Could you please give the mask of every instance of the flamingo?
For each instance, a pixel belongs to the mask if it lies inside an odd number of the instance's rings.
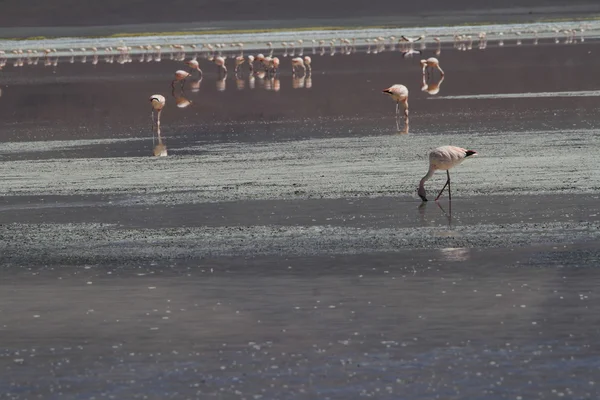
[[[408,96],[409,92],[406,86],[400,84],[396,84],[382,91],[384,93],[389,95],[397,103],[396,110],[396,114],[399,115],[399,105],[402,104],[404,109],[404,113],[407,118],[409,113],[408,110]]]
[[[390,96],[391,96],[392,100],[396,101],[396,122],[398,130],[400,130],[398,119],[400,112],[399,106],[401,103],[404,109],[405,121],[406,125],[408,125],[409,108],[408,107],[408,96],[409,92],[406,86],[400,84],[396,84],[382,91]]]
[[[307,56],[305,56],[304,59],[304,63],[307,70],[309,74],[310,74],[312,70],[311,63],[312,62],[311,57]]]
[[[440,72],[441,76],[444,76],[444,72],[439,65],[439,62],[437,58],[431,57],[429,59],[423,60],[420,61],[422,68],[423,75],[425,75],[427,68],[437,68]]]
[[[306,73],[306,68],[303,61],[302,57],[296,57],[291,60],[293,73],[295,74],[297,69],[299,68],[303,69],[304,73]]]
[[[164,107],[166,103],[166,101],[165,97],[159,94],[155,94],[151,96],[150,95],[149,101],[150,100],[152,107],[152,111],[151,115],[153,126],[154,124],[154,112],[157,111],[157,120],[156,125],[159,130],[160,128],[160,117],[162,110]]]
[[[202,71],[199,66],[199,63],[195,58],[185,62],[185,64],[189,66],[191,71],[196,70],[198,71],[200,75],[202,75]]]
[[[245,62],[245,58],[242,56],[237,56],[235,59],[235,72],[237,73],[239,69],[240,66]]]
[[[422,201],[427,201],[424,183],[432,177],[436,170],[447,170],[447,181],[435,200],[437,201],[448,185],[449,199],[451,201],[450,179],[449,170],[463,162],[466,158],[477,154],[477,152],[473,150],[468,150],[460,147],[452,146],[441,146],[431,151],[429,155],[429,169],[426,175],[420,181],[418,189],[418,194]]]
[[[249,55],[247,56],[249,68],[250,73],[252,73],[254,69],[254,65],[253,65],[255,58],[253,55]]]
[[[175,82],[181,81],[181,82],[182,87],[185,83],[185,79],[188,79],[186,78],[191,77],[191,74],[186,71],[182,70],[177,70],[175,73],[175,78],[172,82],[172,87],[174,87]]]
[[[424,38],[422,35],[416,38],[407,37],[403,35],[401,37],[402,41],[408,42],[409,43],[413,43],[418,41]]]
[[[275,57],[272,58],[270,66],[271,68],[271,72],[276,75],[279,70],[280,61],[279,58]]]
[[[227,74],[227,69],[225,65],[225,60],[223,57],[219,56],[218,56],[213,59],[213,61],[214,63],[223,70],[224,73]]]

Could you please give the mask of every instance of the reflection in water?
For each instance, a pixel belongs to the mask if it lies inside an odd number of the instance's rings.
[[[226,83],[227,73],[225,73],[222,77],[216,80],[216,89],[219,91],[225,91],[226,89]]]
[[[194,81],[190,84],[190,90],[195,93],[198,92],[199,92],[201,84],[203,78],[201,76],[198,80]]]
[[[427,82],[426,76],[422,74],[422,85],[421,90],[431,95],[436,95],[439,93],[441,85],[443,82],[445,78],[446,77],[442,75],[440,80],[436,82],[432,80],[431,82]]]
[[[456,262],[468,261],[471,257],[471,253],[470,249],[466,248],[440,248],[439,251],[443,259],[447,261]]]

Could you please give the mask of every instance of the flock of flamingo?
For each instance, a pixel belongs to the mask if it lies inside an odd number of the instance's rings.
[[[203,75],[198,58],[203,58],[217,67],[217,90],[225,90],[225,81],[228,72],[227,63],[228,56],[232,58],[238,89],[243,89],[242,68],[247,65],[250,88],[254,88],[255,79],[266,82],[265,88],[276,91],[280,90],[279,73],[281,59],[274,55],[274,45],[268,41],[268,55],[261,54],[244,56],[244,43],[232,43],[231,48],[240,50],[238,55],[233,52],[226,53],[229,47],[224,44],[206,44],[201,46],[177,44],[169,46],[168,59],[184,62],[189,69],[175,71],[171,84],[177,108],[185,108],[192,102],[174,93],[177,84],[183,90],[186,80],[196,74],[198,79],[192,82],[192,91],[198,91]],[[417,192],[423,203],[427,201],[425,182],[431,178],[436,170],[446,170],[448,179],[435,199],[439,199],[447,187],[449,200],[451,200],[450,175],[449,170],[473,155],[477,155],[476,151],[454,146],[442,146],[431,151],[429,155],[429,168],[427,174],[420,180]],[[376,54],[386,51],[400,51],[403,57],[410,57],[421,53],[427,46],[425,35],[415,37],[402,36],[397,40],[395,36],[363,39],[367,54]],[[304,40],[289,42],[282,42],[283,51],[282,58],[290,57],[294,88],[311,87],[312,58],[304,55]],[[137,56],[139,62],[161,61],[163,48],[157,45],[139,46],[136,53],[134,49],[124,45],[114,48],[104,48],[104,61],[112,64],[115,60],[115,49],[118,63],[123,64],[134,61],[132,56]],[[421,60],[423,83],[422,90],[432,94],[437,93],[445,75],[436,57]],[[312,40],[312,55],[352,54],[357,51],[356,39],[338,39],[327,42]],[[409,94],[405,85],[395,84],[382,91],[396,103],[396,123],[399,131],[402,107],[405,121],[405,132],[408,132],[409,112],[408,100]],[[158,140],[153,152],[155,156],[167,156],[167,151],[162,139],[160,129],[160,116],[166,104],[166,98],[159,93],[149,97],[152,108],[152,124],[156,129]],[[38,50],[12,50],[13,66],[36,65],[41,57]],[[577,33],[581,33],[580,42],[584,41],[585,24],[578,30],[574,29],[562,30],[555,28],[554,42],[568,44],[577,43]],[[473,50],[475,39],[472,35],[454,34],[454,48],[461,51]],[[42,51],[45,66],[56,66],[60,58],[56,49],[46,49]],[[487,32],[480,32],[477,36],[478,41],[477,48],[483,50],[488,46]],[[95,47],[91,47],[91,64],[97,65],[101,52]],[[437,70],[441,76],[438,82],[430,85],[427,79]],[[8,63],[5,51],[0,51],[0,71]],[[437,36],[432,40],[438,44],[434,52],[438,57],[442,50],[442,41]],[[498,47],[505,45],[504,32],[496,32]],[[514,31],[515,46],[522,45],[521,32]],[[74,49],[69,49],[68,61],[74,63],[76,58]],[[533,32],[532,44],[537,45],[539,41],[537,32]],[[79,62],[87,63],[87,55],[81,55]],[[190,60],[186,60],[187,53],[194,53]],[[560,33],[564,35],[564,42],[559,39]],[[85,53],[89,50],[81,47],[80,51]],[[419,49],[414,48],[419,43]]]

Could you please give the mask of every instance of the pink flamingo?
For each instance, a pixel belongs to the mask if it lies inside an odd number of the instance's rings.
[[[186,78],[191,77],[191,74],[186,71],[182,70],[177,70],[175,73],[175,78],[172,82],[172,87],[174,87],[175,82],[181,82],[181,83],[182,88],[185,83],[185,79],[188,79]]]
[[[451,200],[450,178],[449,170],[463,162],[466,158],[477,154],[477,152],[473,150],[469,150],[454,146],[442,146],[431,151],[429,155],[429,169],[426,175],[420,181],[418,189],[418,194],[422,201],[427,201],[425,188],[424,187],[425,182],[431,178],[436,170],[447,170],[447,181],[435,200],[436,202],[445,190],[446,186],[448,186],[449,200]]]
[[[197,70],[198,71],[200,75],[202,75],[202,71],[199,66],[199,62],[195,58],[185,62],[185,64],[189,66],[192,71],[195,70]]]
[[[424,76],[428,68],[436,68],[439,70],[442,77],[444,76],[444,72],[440,67],[438,59],[433,57],[430,57],[429,59],[423,60],[420,61],[422,68],[422,72]]]
[[[157,111],[157,120],[156,124],[158,129],[160,129],[160,116],[163,108],[164,108],[166,101],[165,97],[159,94],[155,94],[151,96],[150,95],[149,101],[150,100],[152,107],[152,111],[151,116],[153,124],[154,126],[154,112]]]
[[[400,115],[399,114],[399,107],[401,103],[403,105],[405,117],[408,118],[409,113],[408,108],[408,96],[409,92],[406,86],[400,84],[396,84],[382,91],[384,94],[388,94],[397,103],[396,108],[396,116]]]

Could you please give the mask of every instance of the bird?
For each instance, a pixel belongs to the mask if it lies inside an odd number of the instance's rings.
[[[403,105],[405,117],[408,118],[409,113],[408,108],[408,96],[409,92],[406,86],[400,84],[396,84],[382,91],[385,94],[391,95],[392,100],[396,101],[396,116],[400,115],[399,114],[399,107],[401,103]]]
[[[418,41],[424,38],[424,36],[420,36],[416,38],[407,37],[403,35],[401,37],[402,41],[409,42],[409,43],[413,43]]]
[[[310,74],[312,70],[311,65],[311,63],[312,61],[310,56],[305,56],[304,59],[304,63],[307,70],[309,74]]]
[[[191,74],[186,71],[182,70],[177,70],[175,73],[175,78],[172,82],[172,87],[174,87],[175,82],[180,81],[182,86],[185,84],[185,79],[192,76],[191,75]]]
[[[280,61],[278,57],[273,57],[270,63],[270,72],[273,74],[277,74],[279,70]]]
[[[431,57],[429,59],[423,60],[420,61],[422,68],[423,75],[425,75],[427,68],[437,68],[440,72],[441,76],[444,76],[444,72],[439,65],[439,62],[437,58]]]
[[[245,58],[242,56],[237,56],[235,59],[235,72],[237,73],[239,69],[240,66],[245,62]]]
[[[213,61],[224,73],[225,74],[227,74],[227,69],[225,65],[225,60],[222,56],[218,56],[214,58]]]
[[[294,75],[299,67],[301,69],[306,73],[306,68],[304,64],[304,59],[303,61],[302,57],[296,57],[291,60],[292,66],[292,71]]]
[[[418,194],[422,201],[428,201],[426,197],[426,191],[424,186],[425,182],[432,177],[436,170],[447,170],[447,181],[435,200],[436,202],[440,197],[448,185],[449,199],[451,202],[451,194],[449,170],[463,162],[467,158],[478,153],[474,150],[468,150],[460,147],[452,146],[442,146],[432,150],[429,155],[429,169],[426,175],[420,181],[418,189]]]
[[[255,57],[252,55],[248,55],[247,57],[249,69],[250,73],[252,73],[254,69],[254,63]]]
[[[192,59],[184,63],[190,67],[190,71],[197,70],[201,76],[202,74],[202,70],[200,69],[198,61],[196,59]]]
[[[152,107],[152,111],[151,115],[153,126],[154,124],[154,112],[157,111],[157,120],[156,125],[159,129],[160,127],[160,117],[162,110],[166,104],[166,100],[164,96],[159,94],[155,94],[151,96],[150,95],[149,101],[150,100]]]

